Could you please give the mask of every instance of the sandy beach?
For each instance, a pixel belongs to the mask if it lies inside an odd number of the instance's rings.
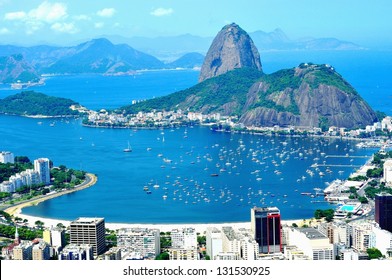
[[[68,190],[45,195],[46,196],[41,196],[37,198],[34,198],[28,201],[8,207],[4,211],[11,215],[15,215],[13,216],[19,215],[24,207],[33,206],[37,205],[42,202],[47,200],[67,194],[85,189],[95,185],[98,179],[96,175],[89,173],[85,173],[88,178],[88,179],[78,186],[72,189]]]
[[[4,211],[11,215],[28,220],[27,225],[33,227],[35,226],[35,222],[39,220],[44,223],[44,227],[48,228],[57,226],[60,223],[67,227],[70,225],[71,221],[68,220],[54,219],[39,217],[23,214],[23,208],[25,207],[34,206],[46,200],[51,199],[66,194],[84,189],[93,186],[98,180],[94,174],[86,173],[89,179],[78,187],[71,190],[61,192],[47,195],[6,208]],[[219,229],[226,226],[230,226],[236,229],[243,228],[250,229],[250,220],[247,222],[213,223],[199,224],[144,224],[136,223],[138,224],[126,223],[105,223],[106,229],[115,230],[122,228],[129,228],[133,227],[138,228],[154,228],[158,229],[162,232],[168,232],[174,229],[190,227],[194,228],[199,233],[203,235],[208,227],[215,227]],[[282,224],[286,224],[290,225],[296,222],[299,226],[303,224],[304,220],[282,220]]]
[[[249,230],[251,226],[250,221],[248,222],[219,223],[193,224],[144,224],[136,223],[138,224],[126,223],[105,223],[105,227],[111,230],[115,230],[123,228],[145,228],[158,229],[162,232],[169,232],[174,229],[178,229],[190,227],[195,228],[196,232],[203,234],[205,233],[208,227],[215,227],[219,229],[226,226],[230,226],[236,229],[244,228]],[[19,212],[14,214],[23,219],[27,219],[29,225],[34,226],[36,221],[38,220],[44,223],[44,227],[54,227],[61,222],[64,226],[68,227],[71,221],[65,220],[44,218],[27,215]],[[300,226],[303,224],[304,220],[282,220],[282,224],[291,225],[293,222]],[[308,223],[309,219],[305,221]]]

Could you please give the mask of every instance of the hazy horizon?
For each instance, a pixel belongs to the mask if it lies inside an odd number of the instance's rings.
[[[5,44],[16,44],[28,46],[40,44],[67,45],[94,38],[116,36],[121,36],[126,38],[141,37],[156,38],[189,34],[201,37],[213,37],[228,23],[235,22],[249,33],[257,31],[271,32],[279,27],[292,40],[309,37],[316,38],[336,38],[343,41],[348,41],[366,47],[392,47],[392,39],[389,35],[392,28],[392,23],[389,19],[389,12],[392,5],[388,0],[364,1],[346,1],[332,0],[327,2],[307,0],[292,1],[284,0],[241,0],[241,5],[233,1],[214,0],[184,1],[177,0],[157,1],[151,0],[141,1],[101,0],[95,1],[93,6],[90,1],[65,0],[54,1],[32,0],[28,1],[16,0],[0,0],[0,43]]]

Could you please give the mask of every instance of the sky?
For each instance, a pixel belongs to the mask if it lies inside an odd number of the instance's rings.
[[[319,38],[332,37],[367,46],[372,45],[392,45],[392,0],[240,0],[112,0],[0,0],[0,44],[17,42],[28,46],[37,42],[59,44],[98,37],[102,35],[118,35],[126,37],[142,36],[147,37],[172,36],[187,34],[209,37],[214,37],[224,25],[235,22],[248,32],[260,30],[270,32],[277,28],[282,29],[290,39],[309,37]]]

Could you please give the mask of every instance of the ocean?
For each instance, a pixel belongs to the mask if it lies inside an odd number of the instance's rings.
[[[188,223],[241,222],[250,220],[250,208],[254,206],[278,206],[284,219],[295,219],[312,217],[316,209],[334,207],[322,201],[322,197],[301,195],[308,192],[315,194],[336,178],[344,179],[358,166],[362,165],[375,150],[355,148],[356,142],[337,139],[272,137],[242,134],[215,133],[204,127],[193,127],[165,130],[100,129],[81,126],[80,120],[50,119],[39,120],[13,116],[0,116],[0,149],[12,151],[16,155],[25,155],[32,159],[40,157],[48,157],[57,165],[63,164],[69,167],[98,174],[98,183],[90,188],[44,202],[34,207],[25,208],[23,212],[30,215],[71,220],[81,216],[105,217],[107,222],[152,223]],[[134,76],[114,77],[95,75],[77,75],[48,77],[46,85],[32,89],[51,95],[70,98],[92,109],[115,108],[128,104],[132,101],[160,96],[197,84],[198,72],[191,70],[177,71],[146,71]],[[392,81],[387,78],[392,68],[391,53],[367,52],[269,52],[261,55],[265,73],[270,73],[283,68],[293,67],[304,61],[331,64],[350,82],[374,109],[390,113],[390,107]],[[2,86],[0,90],[0,98],[18,92]],[[325,164],[331,167],[320,167],[318,171],[310,166],[315,163]],[[133,150],[130,154],[122,152],[129,142]]]

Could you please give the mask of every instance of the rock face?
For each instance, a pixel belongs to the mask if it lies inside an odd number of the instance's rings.
[[[249,35],[235,23],[233,23],[223,27],[223,28],[217,35],[213,41],[208,51],[203,64],[199,78],[199,83],[209,78],[223,74],[234,69],[247,67],[256,69],[260,71],[263,69],[260,60],[260,56],[258,51]]]
[[[357,128],[372,124],[377,121],[376,114],[364,100],[359,95],[332,67],[327,65],[301,64],[300,66],[293,69],[282,70],[264,77],[250,88],[240,121],[246,125],[265,126],[273,126],[275,125],[284,126],[323,127],[334,126],[348,128]]]
[[[23,83],[30,82],[36,82],[40,80],[39,76],[34,68],[24,59],[22,55],[18,54],[17,55],[13,55],[5,57],[0,57],[0,83],[14,83],[18,81]]]

